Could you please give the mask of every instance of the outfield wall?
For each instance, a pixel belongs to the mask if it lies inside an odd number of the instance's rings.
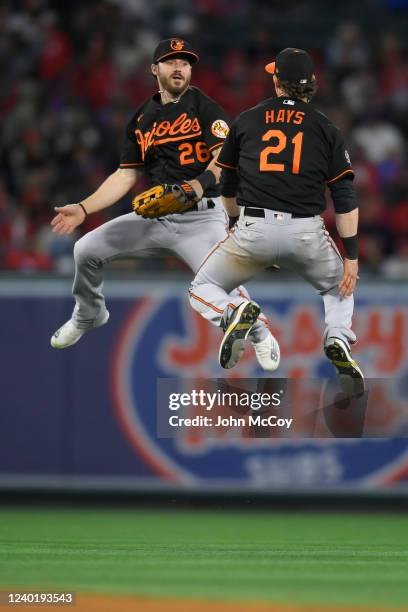
[[[111,318],[108,326],[91,332],[76,346],[62,352],[49,348],[49,335],[71,314],[70,282],[27,279],[23,281],[0,281],[1,360],[0,461],[0,488],[72,488],[80,490],[159,490],[291,492],[408,492],[408,442],[406,438],[366,440],[352,439],[291,440],[279,439],[230,440],[227,436],[209,440],[198,434],[180,436],[174,440],[156,438],[156,383],[158,378],[218,378],[226,374],[216,363],[220,333],[192,311],[187,302],[185,282],[152,281],[148,282],[111,281],[105,284]],[[378,420],[385,424],[394,418],[396,410],[406,410],[408,362],[408,289],[396,285],[360,285],[354,326],[360,340],[355,352],[368,376],[398,379],[398,396],[378,398]],[[280,377],[329,377],[334,372],[321,352],[322,314],[320,299],[304,284],[271,282],[251,285],[252,296],[261,303],[282,346]],[[245,378],[263,376],[250,349],[238,367],[228,374]]]

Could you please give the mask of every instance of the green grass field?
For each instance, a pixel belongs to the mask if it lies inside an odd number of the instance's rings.
[[[0,511],[0,587],[69,589],[79,592],[135,594],[148,596],[328,604],[394,606],[408,610],[408,517],[388,514],[351,515],[327,514],[290,514],[200,511],[76,510],[7,509]]]

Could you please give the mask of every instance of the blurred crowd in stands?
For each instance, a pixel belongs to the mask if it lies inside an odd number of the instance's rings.
[[[232,118],[261,99],[274,95],[271,79],[262,68],[283,46],[307,47],[316,62],[319,91],[314,103],[344,132],[355,171],[355,184],[360,205],[361,259],[366,271],[392,278],[408,278],[408,49],[407,45],[408,7],[405,0],[365,0],[337,3],[321,1],[199,0],[137,0],[52,2],[48,0],[2,1],[0,8],[0,107],[1,119],[0,230],[0,270],[31,272],[38,271],[72,273],[72,246],[77,237],[108,219],[129,210],[130,195],[111,208],[90,217],[74,236],[58,237],[49,230],[54,206],[77,201],[93,192],[110,172],[117,168],[124,129],[136,105],[155,92],[155,82],[150,74],[151,54],[159,39],[176,35],[185,37],[200,51],[200,61],[193,69],[193,83],[224,106]],[[148,264],[159,269],[182,265],[170,258]],[[332,231],[334,217],[331,206],[325,220]],[[133,266],[147,267],[146,260]]]

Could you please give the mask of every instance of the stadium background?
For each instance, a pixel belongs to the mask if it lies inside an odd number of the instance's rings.
[[[162,442],[155,437],[155,387],[157,378],[219,377],[216,356],[219,334],[196,317],[187,304],[186,291],[191,273],[175,258],[122,262],[110,267],[106,290],[112,317],[108,327],[89,334],[74,350],[56,352],[49,349],[49,335],[71,314],[72,245],[79,236],[112,216],[128,211],[130,196],[109,210],[91,217],[75,236],[57,237],[48,228],[53,205],[76,201],[93,191],[116,166],[125,126],[135,106],[155,90],[149,69],[152,50],[160,39],[176,34],[188,38],[201,54],[192,82],[221,103],[232,117],[272,93],[271,81],[262,68],[280,49],[290,45],[309,49],[316,63],[319,88],[316,104],[344,131],[352,159],[361,214],[361,273],[355,323],[360,340],[356,353],[369,377],[394,380],[391,397],[378,395],[378,429],[389,435],[406,407],[408,362],[407,344],[408,196],[407,146],[408,132],[408,3],[401,0],[330,3],[322,1],[282,3],[241,0],[160,1],[72,2],[3,2],[0,8],[0,111],[2,119],[0,193],[0,295],[2,395],[0,417],[0,499],[3,505],[20,504],[1,511],[0,585],[5,587],[74,588],[82,592],[96,592],[296,603],[328,611],[329,605],[407,606],[408,595],[403,578],[406,571],[405,516],[269,515],[228,513],[231,502],[253,508],[307,507],[355,509],[356,499],[368,509],[405,509],[408,474],[408,446],[404,439],[297,441],[272,440],[265,444],[239,445],[222,438],[213,445],[201,437]],[[262,303],[283,346],[283,365],[279,375],[300,378],[330,376],[330,369],[321,354],[321,305],[313,292],[280,273],[267,272],[249,287],[253,296]],[[228,564],[237,564],[241,553],[254,557],[250,572],[245,567],[219,584],[214,577]],[[250,351],[234,375],[245,377],[262,376]],[[339,573],[336,554],[348,561],[355,557],[365,568],[355,583],[353,562]],[[328,572],[320,581],[309,574],[312,558]],[[86,502],[99,510],[55,510],[55,503],[80,506]],[[147,567],[126,548],[141,542]],[[130,513],[105,509],[108,503],[131,503]],[[285,575],[295,570],[302,579],[295,590]],[[190,513],[170,513],[180,503],[195,507]],[[54,564],[58,547],[67,552],[67,562]],[[160,508],[155,515],[137,508],[148,502]],[[199,511],[211,502],[221,516]],[[94,562],[97,572],[88,572],[81,556]],[[165,578],[170,561],[174,564],[171,584]],[[333,230],[334,217],[329,210],[325,222]],[[204,570],[201,576],[192,573],[196,562]],[[293,565],[297,555],[304,559],[304,567]],[[371,559],[382,566],[373,575]],[[175,582],[178,570],[189,578]],[[221,562],[209,563],[216,550]],[[279,554],[270,556],[269,541]],[[255,519],[258,526],[245,530]],[[176,552],[169,562],[168,549]]]

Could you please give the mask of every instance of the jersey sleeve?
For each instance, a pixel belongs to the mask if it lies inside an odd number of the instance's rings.
[[[127,125],[120,155],[120,168],[134,168],[141,167],[144,165],[141,148],[136,138],[135,131],[137,128],[137,120],[138,112],[135,115]]]
[[[223,109],[215,102],[207,98],[203,104],[202,104],[200,112],[200,121],[203,132],[203,139],[210,151],[214,150],[222,146],[229,132],[229,118]]]
[[[236,131],[236,123],[233,124],[223,145],[220,154],[215,162],[218,167],[229,169],[236,170],[238,166],[239,156],[239,152]]]
[[[339,130],[335,126],[331,126],[333,132],[334,132],[332,141],[331,154],[328,171],[328,176],[327,183],[330,184],[341,178],[349,178],[353,181],[354,175],[349,154],[345,146],[344,140]]]

